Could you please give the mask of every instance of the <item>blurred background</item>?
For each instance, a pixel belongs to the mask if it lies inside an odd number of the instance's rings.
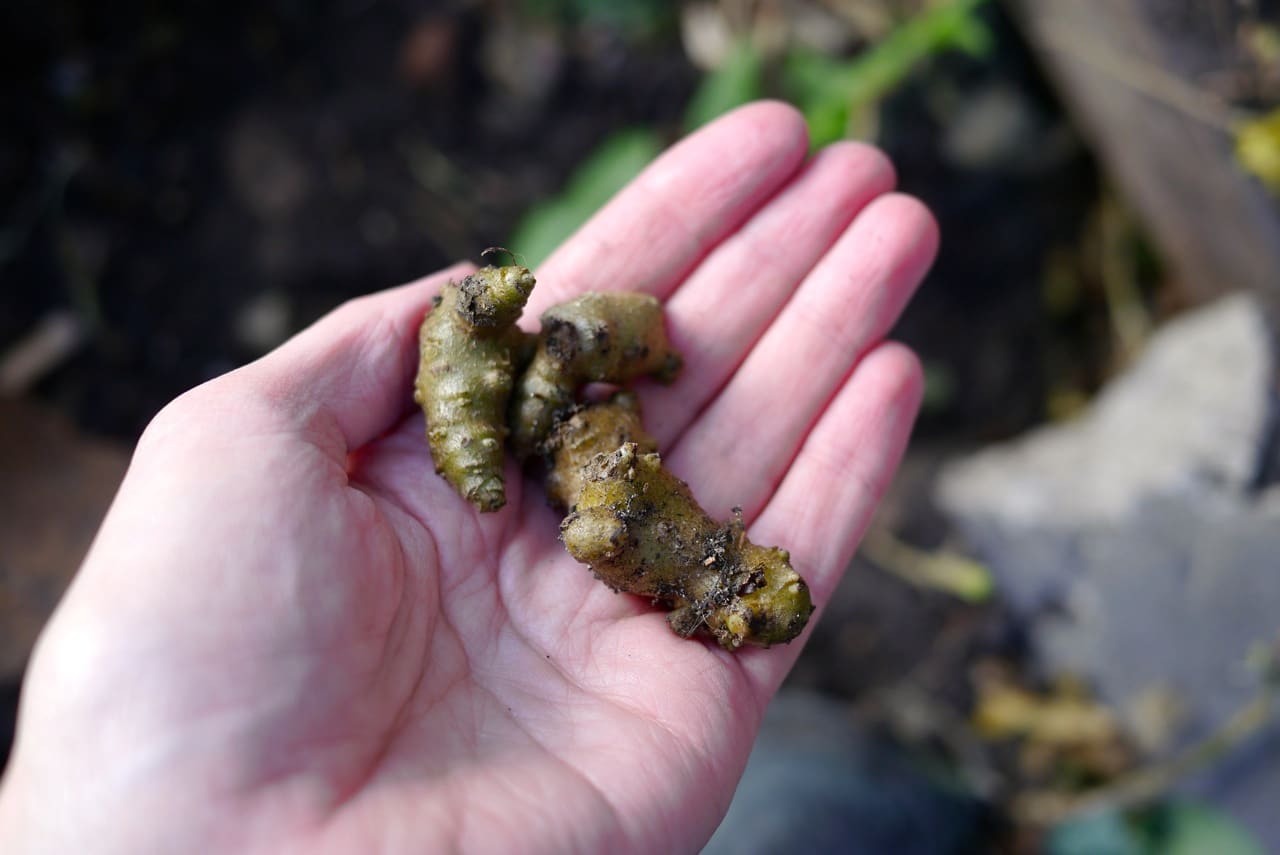
[[[928,382],[924,410],[900,477],[767,723],[734,806],[707,852],[1251,853],[1280,850],[1280,740],[1271,703],[1280,675],[1280,462],[1274,329],[1280,305],[1280,3],[1264,0],[512,0],[163,3],[11,0],[0,9],[0,665],[0,759],[7,755],[22,672],[36,634],[82,558],[149,417],[179,392],[266,352],[346,298],[406,281],[499,243],[537,263],[670,142],[732,107],[760,97],[784,98],[804,111],[815,146],[845,137],[876,141],[897,164],[901,188],[927,201],[943,228],[939,262],[894,334],[922,354]]]

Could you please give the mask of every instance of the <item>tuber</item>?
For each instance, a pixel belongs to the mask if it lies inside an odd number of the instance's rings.
[[[638,400],[632,393],[623,390],[604,402],[592,402],[569,410],[558,419],[543,446],[548,465],[545,488],[549,502],[556,508],[571,511],[584,484],[588,466],[597,455],[611,453],[627,442],[635,442],[642,453],[657,451],[657,443],[643,428]]]
[[[546,488],[550,503],[569,512],[559,528],[567,550],[613,589],[649,597],[671,610],[667,621],[683,638],[705,631],[727,649],[788,642],[800,634],[813,610],[809,589],[782,548],[757,546],[747,538],[740,510],[729,523],[716,522],[698,505],[687,485],[664,469],[655,440],[645,432],[636,396],[622,389],[606,401],[576,403],[583,386],[595,382],[622,384],[646,374],[670,383],[679,371],[681,359],[668,343],[660,303],[651,296],[626,293],[589,293],[545,311],[539,336],[524,334],[515,326],[535,281],[525,267],[484,267],[456,284],[449,282],[420,327],[420,363],[414,393],[426,416],[428,442],[438,471],[480,511],[493,511],[505,505],[503,466],[506,439],[523,461],[540,454],[548,465]]]
[[[669,473],[656,452],[644,453],[635,442],[625,443],[609,454],[597,454],[587,466],[571,512],[561,524],[561,538],[572,556],[589,566],[596,576],[616,590],[648,596],[673,610],[667,619],[675,632],[685,638],[704,628],[725,648],[733,651],[745,643],[767,646],[792,640],[803,630],[813,609],[808,586],[790,565],[789,553],[779,548],[758,546],[747,540],[740,510],[729,524],[716,523],[694,500],[687,485]]]
[[[578,389],[588,382],[624,383],[639,376],[654,375],[661,383],[673,381],[683,361],[668,343],[660,304],[653,296],[631,293],[589,293],[547,310],[541,317],[542,329],[533,358],[517,385],[511,403],[511,440],[517,456],[524,460],[534,455],[549,433],[555,419],[573,407]]]
[[[444,476],[467,501],[483,512],[494,512],[506,504],[503,473],[508,402],[529,337],[515,326],[536,280],[527,268],[518,266],[490,267],[481,268],[458,283],[448,282],[419,329],[420,359],[413,397],[426,415],[427,437],[437,472]]]

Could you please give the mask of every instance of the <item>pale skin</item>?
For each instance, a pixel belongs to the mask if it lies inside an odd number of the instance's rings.
[[[646,601],[610,592],[565,553],[539,487],[508,461],[506,508],[479,515],[434,474],[412,392],[417,325],[443,281],[468,269],[462,266],[342,306],[265,358],[186,393],[158,415],[141,439],[127,478],[69,594],[42,637],[24,686],[16,749],[0,790],[0,851],[189,852],[696,852],[726,810],[766,705],[804,644],[727,653],[707,641],[679,639]],[[742,506],[753,542],[785,546],[812,588],[819,618],[900,458],[920,397],[921,373],[912,353],[884,338],[935,255],[936,226],[920,202],[892,192],[894,173],[882,154],[864,144],[840,143],[809,157],[801,118],[787,106],[762,102],[736,111],[674,147],[543,264],[525,318],[589,289],[644,290],[665,300],[673,343],[686,357],[684,373],[672,387],[641,386],[647,423],[671,468],[718,519]]]

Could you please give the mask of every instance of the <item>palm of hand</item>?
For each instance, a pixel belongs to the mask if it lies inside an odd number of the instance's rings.
[[[672,635],[662,615],[637,598],[612,594],[569,557],[556,539],[558,518],[509,465],[507,508],[479,516],[430,471],[420,419],[403,411],[414,363],[412,330],[443,275],[346,306],[262,361],[194,392],[149,430],[122,495],[33,667],[12,778],[20,779],[25,745],[60,739],[71,754],[110,766],[113,751],[132,759],[106,787],[131,805],[155,808],[132,842],[207,840],[354,851],[443,847],[536,851],[680,851],[706,840],[733,791],[762,710],[800,646],[729,653]],[[880,342],[933,256],[933,224],[915,201],[885,194],[893,178],[882,157],[862,145],[833,146],[800,169],[805,143],[797,117],[775,104],[739,111],[673,150],[541,268],[528,317],[577,292],[600,287],[650,291],[665,299],[687,372],[675,387],[642,389],[647,421],[669,465],[717,518],[742,505],[756,542],[785,545],[821,604],[837,580],[901,451],[919,395],[918,370],[906,351]],[[42,724],[39,709],[67,705],[68,684],[75,700],[115,723],[111,744],[102,744],[93,725]],[[126,632],[106,633],[96,612],[111,601]],[[92,647],[96,680],[82,678],[87,646]],[[121,713],[122,680],[138,701]],[[134,545],[142,530],[152,543],[142,556]]]

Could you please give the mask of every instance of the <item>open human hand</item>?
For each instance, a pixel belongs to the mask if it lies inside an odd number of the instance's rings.
[[[157,416],[140,441],[130,471],[83,567],[39,644],[24,688],[16,748],[0,794],[0,851],[316,851],[674,852],[695,850],[715,830],[741,773],[762,712],[804,643],[728,654],[710,642],[679,639],[645,600],[612,593],[565,553],[539,487],[508,462],[506,508],[481,516],[434,473],[410,391],[416,363],[416,327],[441,283],[466,272],[460,267],[344,305],[263,359],[186,393]],[[738,110],[672,148],[542,265],[525,319],[585,290],[644,290],[665,300],[671,337],[687,364],[676,385],[640,388],[647,421],[669,466],[717,519],[741,505],[754,542],[785,546],[821,608],[849,560],[905,445],[921,391],[920,369],[908,350],[883,340],[936,251],[936,226],[919,202],[890,192],[895,178],[884,156],[866,145],[840,142],[808,158],[803,122],[788,106],[764,102]]]

